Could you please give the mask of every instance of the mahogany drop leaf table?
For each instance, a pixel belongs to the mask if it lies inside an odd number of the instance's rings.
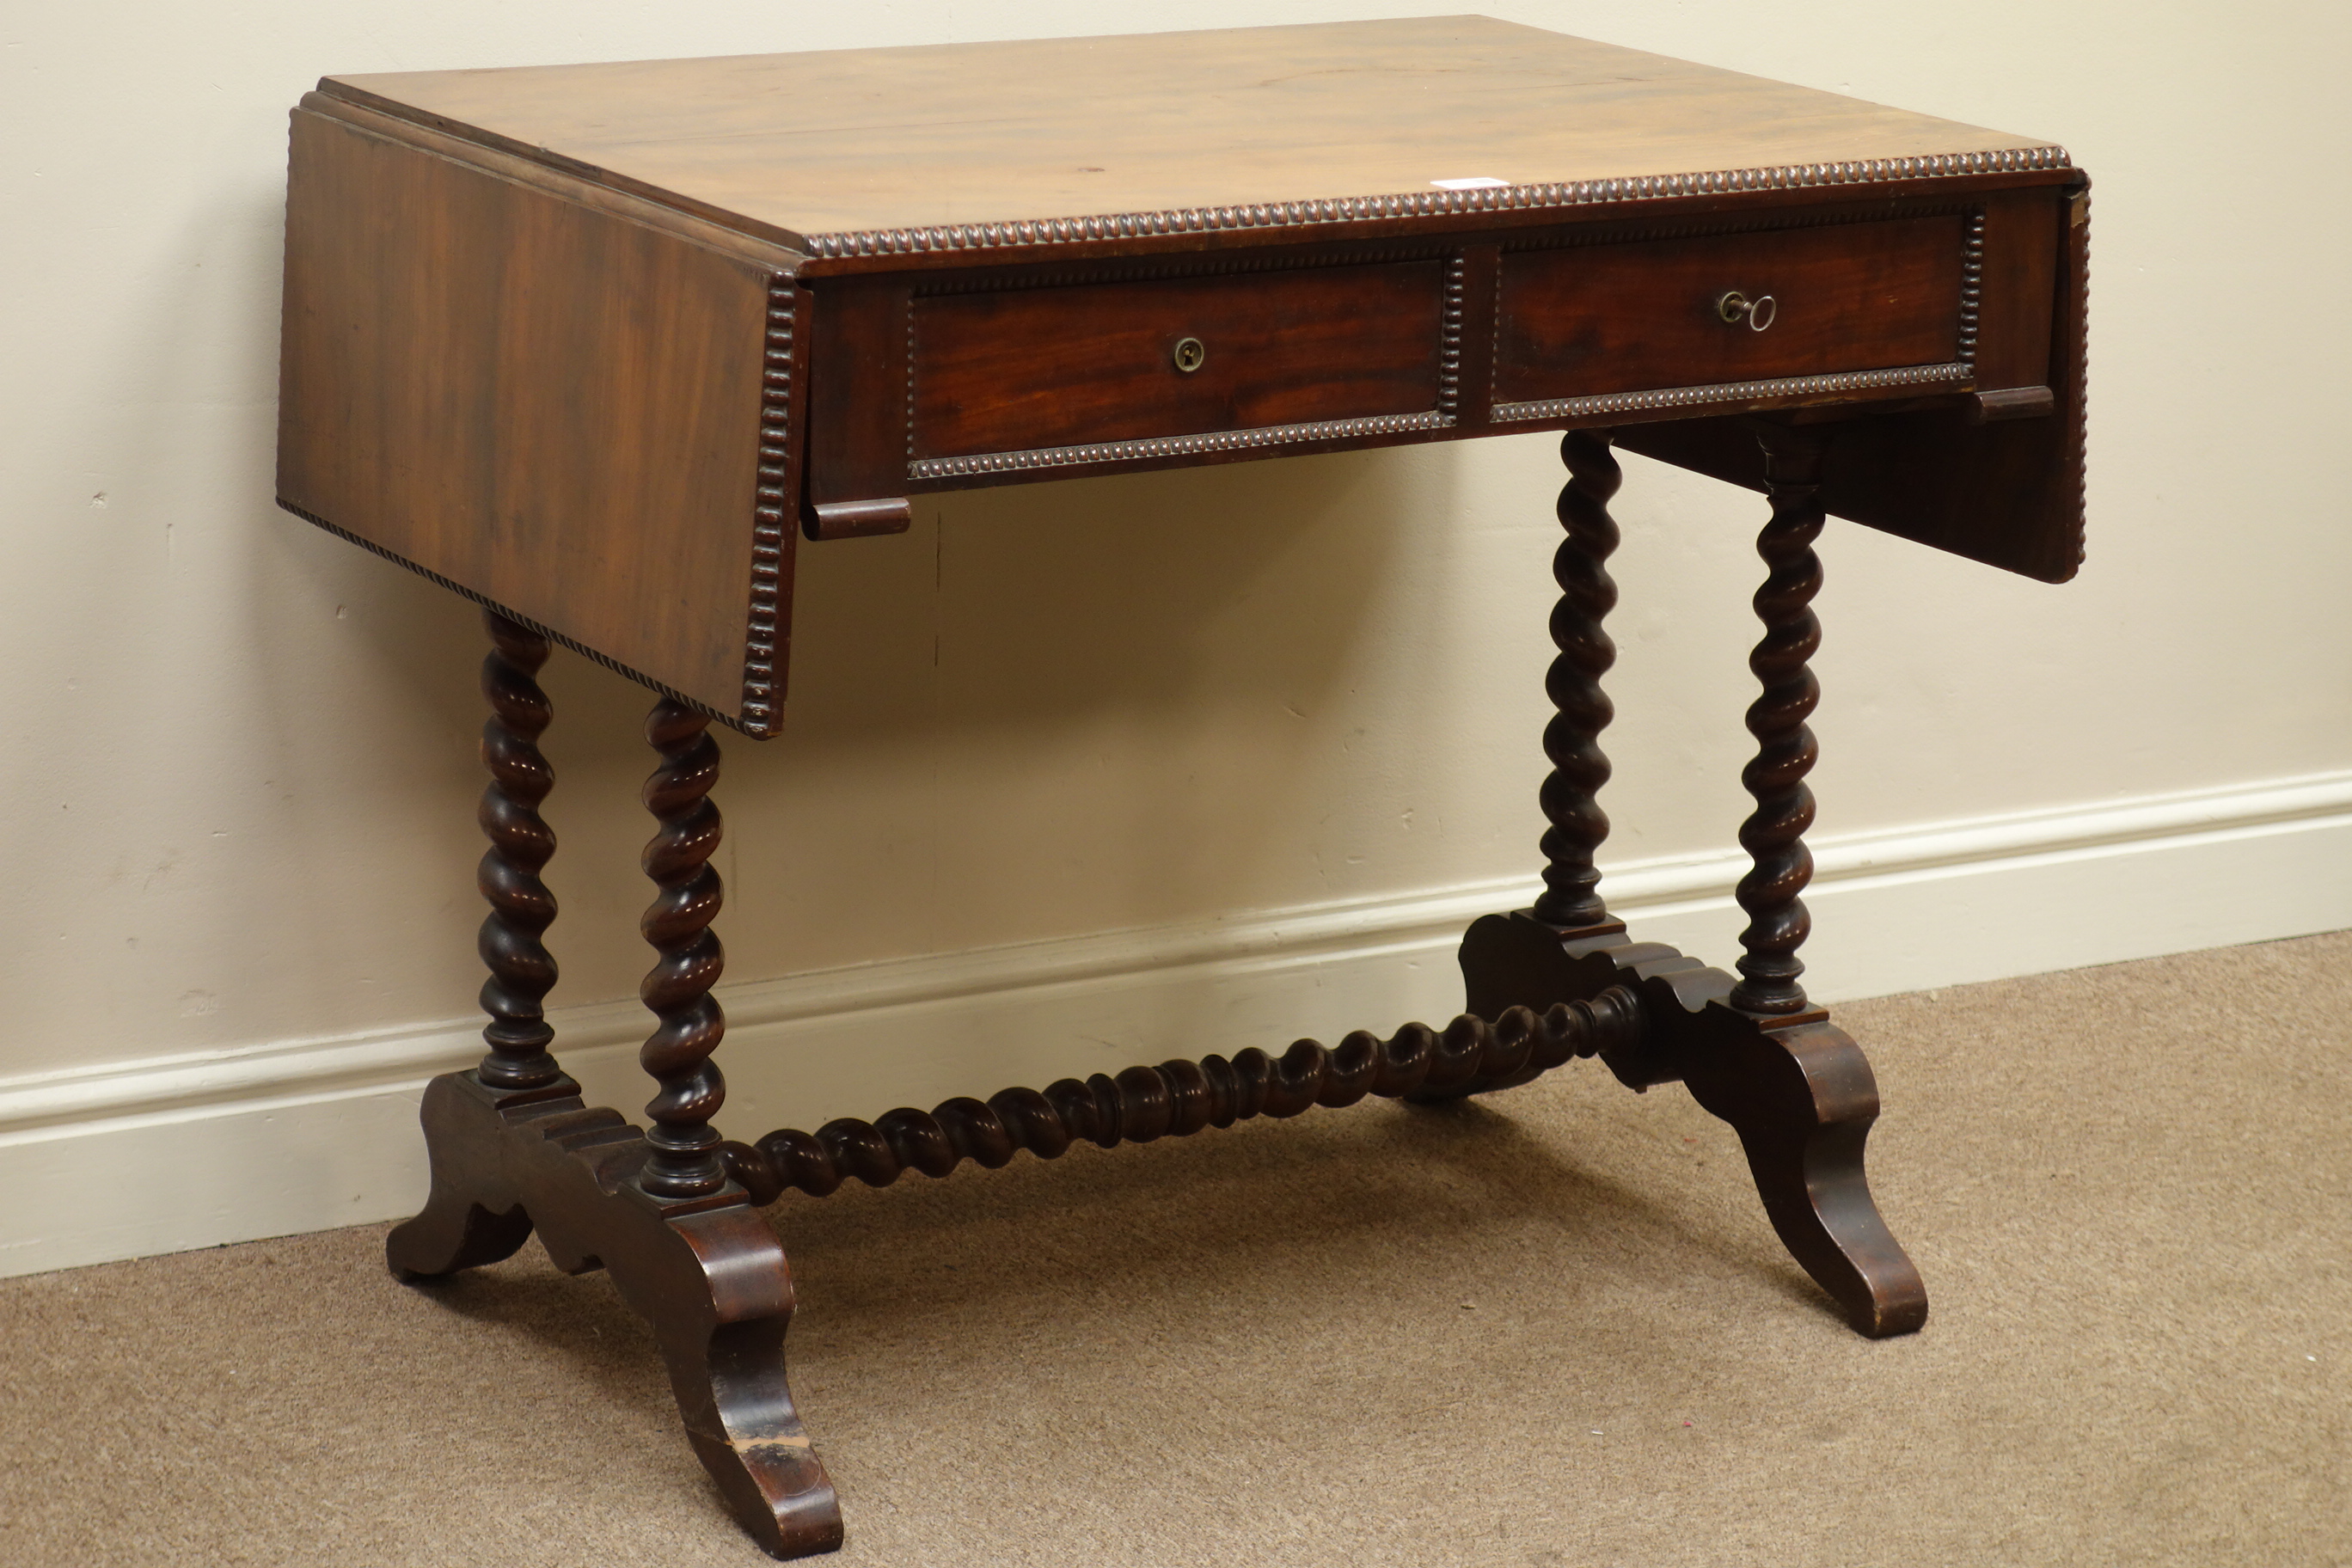
[[[748,1531],[780,1557],[838,1545],[842,1517],[784,1380],[792,1281],[761,1205],[799,1192],[1166,1136],[1383,1096],[1429,1101],[1503,1089],[1583,1057],[1636,1089],[1677,1080],[1736,1131],[1776,1232],[1861,1333],[1903,1334],[1925,1320],[1925,1289],[1867,1191],[1863,1148],[1879,1104],[1868,1063],[1801,989],[1819,531],[1829,513],[2036,579],[2065,581],[2081,559],[2087,181],[2057,146],[1479,17],[672,61],[325,79],[292,114],[278,496],[285,508],[485,606],[486,1056],[426,1091],[432,1196],[388,1245],[394,1271],[421,1280],[508,1257],[535,1230],[564,1269],[604,1268],[656,1333],[690,1440]],[[907,528],[912,495],[967,487],[1539,430],[1564,431],[1539,900],[1475,921],[1462,945],[1466,1009],[1449,1025],[1168,1063],[734,1142],[719,1132],[715,722],[762,740],[779,731],[798,547]],[[1610,638],[1618,446],[1765,493],[1751,764],[1738,974],[1628,937],[1598,892]],[[536,743],[551,715],[534,677],[555,642],[653,688],[650,877],[646,1131],[583,1101],[550,1051],[549,768]]]

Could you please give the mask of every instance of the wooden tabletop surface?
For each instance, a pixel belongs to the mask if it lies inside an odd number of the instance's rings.
[[[326,78],[321,90],[579,171],[793,243],[819,235],[1430,192],[1440,181],[1492,180],[1520,185],[2047,148],[2047,142],[1475,16],[1261,28],[689,59]]]

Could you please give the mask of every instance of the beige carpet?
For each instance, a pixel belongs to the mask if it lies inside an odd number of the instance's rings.
[[[1877,1344],[1852,1336],[1777,1247],[1730,1136],[1675,1087],[1633,1097],[1591,1063],[1446,1113],[1374,1105],[1153,1145],[778,1205],[803,1298],[792,1341],[796,1390],[848,1510],[846,1564],[1454,1565],[2323,1564],[2352,1563],[2352,932],[1853,1005],[1838,1017],[1871,1048],[1887,1107],[1872,1148],[1880,1202],[1927,1275],[1935,1308],[1922,1335]],[[432,1293],[396,1286],[381,1268],[378,1226],[0,1283],[0,1561],[14,1563],[748,1564],[764,1560],[725,1519],[681,1437],[650,1342],[603,1279],[556,1276],[536,1248]]]

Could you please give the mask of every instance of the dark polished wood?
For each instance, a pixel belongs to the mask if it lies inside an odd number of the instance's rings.
[[[656,1335],[695,1447],[747,1530],[778,1556],[838,1545],[841,1518],[783,1380],[791,1276],[755,1206],[781,1194],[1151,1139],[1382,1096],[1430,1103],[1507,1088],[1584,1055],[1637,1090],[1676,1080],[1736,1131],[1776,1233],[1862,1333],[1901,1334],[1925,1321],[1925,1289],[1871,1200],[1863,1152],[1879,1105],[1868,1062],[1802,992],[1819,535],[1826,513],[2053,583],[2081,560],[2088,180],[2052,144],[1477,17],[816,54],[326,79],[293,115],[278,493],[287,509],[479,602],[489,611],[484,1063],[426,1091],[433,1195],[388,1244],[393,1269],[416,1282],[509,1256],[536,1229],[563,1268],[606,1267]],[[1539,901],[1472,925],[1461,948],[1468,1012],[1447,1027],[1175,1062],[731,1143],[712,1124],[721,1104],[716,721],[765,739],[782,721],[796,543],[901,531],[929,491],[1538,430],[1564,430]],[[1599,894],[1615,527],[1618,447],[1769,493],[1757,676],[1740,975],[1625,935]],[[544,695],[532,679],[555,642],[654,688],[650,941],[649,1131],[585,1105],[551,1055]]]
[[[800,1421],[784,1373],[784,1340],[795,1303],[791,1276],[775,1235],[739,1186],[688,1200],[649,1194],[641,1174],[655,1154],[640,1131],[613,1110],[586,1108],[568,1077],[530,1090],[498,1090],[469,1073],[436,1078],[427,1088],[421,1114],[432,1159],[433,1187],[425,1210],[390,1233],[386,1259],[398,1279],[420,1285],[511,1256],[536,1230],[556,1267],[571,1274],[605,1268],[625,1301],[653,1330],[689,1441],[736,1517],[770,1554],[791,1558],[838,1548],[844,1531],[835,1490]]]
[[[690,1442],[742,1525],[772,1554],[790,1558],[838,1547],[843,1527],[834,1490],[802,1427],[784,1376],[783,1342],[794,1300],[782,1246],[740,1187],[727,1182],[707,1120],[723,1098],[723,1084],[705,1058],[723,1031],[723,1016],[706,994],[720,961],[707,928],[720,896],[707,862],[720,826],[706,797],[719,765],[705,718],[665,699],[648,721],[648,735],[665,757],[645,794],[664,826],[646,852],[646,869],[663,888],[644,924],[664,955],[644,987],[662,1023],[645,1054],[664,1086],[652,1109],[671,1118],[650,1139],[612,1110],[589,1109],[552,1058],[541,1003],[557,973],[541,940],[556,909],[540,876],[556,844],[537,809],[553,777],[536,744],[552,713],[533,676],[549,655],[546,639],[491,611],[482,686],[492,709],[481,748],[491,779],[479,815],[490,845],[479,882],[493,909],[480,933],[490,1050],[477,1071],[433,1079],[421,1109],[433,1179],[425,1208],[389,1234],[386,1261],[397,1279],[418,1285],[512,1256],[536,1230],[558,1267],[570,1273],[608,1268],[626,1302],[653,1328]]]
[[[646,724],[646,738],[664,759],[643,788],[644,803],[662,825],[643,853],[643,869],[660,889],[641,920],[641,931],[661,955],[641,984],[641,998],[660,1022],[640,1052],[640,1064],[660,1087],[646,1110],[654,1125],[646,1139],[654,1153],[639,1178],[647,1193],[683,1199],[718,1192],[727,1179],[718,1154],[719,1134],[709,1125],[726,1098],[723,1074],[709,1058],[725,1036],[725,1012],[709,992],[723,973],[724,949],[710,927],[722,903],[720,877],[709,864],[720,841],[723,822],[709,795],[719,774],[720,754],[706,717],[666,698],[655,706]]]
[[[478,1069],[483,1082],[502,1089],[528,1089],[551,1083],[562,1075],[549,1049],[554,1033],[544,1018],[543,999],[558,979],[557,964],[541,939],[557,915],[556,901],[540,876],[556,850],[555,837],[537,808],[553,788],[552,771],[536,742],[551,721],[551,705],[533,678],[550,654],[546,639],[495,612],[484,612],[484,623],[494,647],[482,664],[481,688],[492,711],[482,731],[481,757],[491,780],[481,799],[477,819],[490,844],[478,869],[478,887],[492,909],[480,928],[477,947],[488,973],[479,1003],[491,1020],[483,1032],[488,1049]]]
[[[1176,222],[1112,235],[1193,247],[1200,235],[1247,234],[1296,222],[1412,220],[1448,211],[1520,211],[1496,191],[1437,189],[1433,180],[1491,178],[1523,186],[1657,180],[1633,195],[1705,194],[1709,183],[1670,184],[1676,175],[1788,169],[1807,187],[1861,178],[1843,163],[1915,160],[1923,176],[1962,171],[1928,161],[1980,152],[2029,166],[2049,142],[1491,18],[1459,15],[1379,21],[741,57],[331,77],[336,94],[455,132],[508,153],[592,172],[607,184],[841,265],[968,256],[1061,243],[1054,226],[1099,215],[1167,215]],[[1777,188],[1775,181],[1721,181],[1739,195]]]
[[[1832,513],[2053,581],[2081,557],[2080,402],[2081,175],[2052,144],[1473,16],[1260,30],[325,79],[294,114],[289,202],[278,491],[282,503],[753,736],[774,735],[788,669],[793,529],[826,540],[897,531],[924,491],[1551,428],[1612,426],[1633,450],[1759,485],[1752,450],[1726,453],[1717,418],[1831,406],[1865,415],[1823,497]],[[1766,331],[1718,313],[1728,292],[1775,300]],[[2048,417],[2000,393],[2050,387]],[[1190,373],[1170,358],[1187,337],[1206,350]]]
[[[1288,1119],[1317,1106],[1339,1109],[1370,1098],[1447,1100],[1483,1086],[1523,1083],[1570,1060],[1633,1048],[1642,1037],[1642,1015],[1631,991],[1609,986],[1590,998],[1552,1005],[1539,1015],[1523,1006],[1501,1010],[1492,1023],[1475,1016],[1457,1016],[1443,1032],[1411,1023],[1385,1041],[1366,1031],[1351,1032],[1332,1047],[1302,1038],[1277,1058],[1253,1047],[1227,1059],[1220,1055],[1056,1081],[1042,1091],[1014,1087],[982,1100],[960,1096],[927,1112],[901,1107],[871,1122],[844,1117],[810,1132],[789,1129],[770,1132],[752,1144],[730,1142],[721,1146],[730,1174],[762,1204],[791,1189],[824,1197],[852,1176],[870,1186],[888,1186],[908,1170],[942,1178],[966,1160],[998,1170],[1023,1149],[1051,1161],[1081,1139],[1105,1148],[1182,1136],[1260,1117]]]
[[[1770,1222],[1793,1258],[1832,1296],[1856,1331],[1881,1338],[1915,1331],[1926,1321],[1925,1284],[1876,1210],[1864,1173],[1864,1147],[1880,1105],[1868,1061],[1848,1036],[1826,1024],[1784,1024],[1741,1010],[1731,1001],[1736,978],[1663,944],[1631,942],[1622,935],[1565,936],[1529,911],[1482,918],[1466,932],[1460,954],[1471,1011],[1491,1016],[1511,1007],[1548,1008],[1622,985],[1634,994],[1643,1024],[1639,1046],[1602,1058],[1620,1079],[1637,1090],[1682,1080],[1701,1106],[1736,1130]]]
[[[1438,397],[1444,266],[1437,259],[1272,272],[1237,289],[1229,275],[1053,288],[1006,289],[916,298],[911,305],[911,457],[940,458],[1436,410]],[[1179,363],[1179,349],[1196,344],[1198,363]]]
[[[1549,826],[1541,840],[1546,889],[1534,907],[1537,917],[1564,930],[1598,928],[1610,922],[1593,858],[1610,829],[1596,795],[1611,776],[1611,766],[1598,742],[1615,711],[1600,682],[1614,662],[1616,649],[1601,625],[1618,596],[1605,563],[1620,543],[1619,531],[1606,506],[1622,481],[1606,431],[1571,430],[1563,437],[1560,452],[1570,476],[1556,504],[1564,536],[1553,557],[1553,574],[1561,594],[1549,625],[1557,654],[1546,677],[1546,692],[1557,711],[1542,735],[1544,752],[1552,765],[1538,795]]]
[[[1757,807],[1740,827],[1739,841],[1754,866],[1737,886],[1737,900],[1750,918],[1741,935],[1740,982],[1730,995],[1731,1005],[1756,1013],[1795,1016],[1808,1010],[1797,951],[1810,932],[1810,916],[1800,895],[1811,879],[1813,863],[1802,837],[1814,820],[1816,804],[1804,780],[1818,759],[1818,744],[1806,721],[1819,704],[1820,689],[1808,665],[1821,640],[1820,624],[1809,606],[1822,586],[1822,565],[1812,547],[1824,524],[1818,489],[1831,435],[1820,426],[1784,427],[1759,422],[1758,437],[1765,451],[1772,513],[1756,545],[1769,572],[1752,604],[1766,630],[1748,660],[1764,690],[1747,710],[1746,721],[1760,749],[1741,777]]]
[[[282,500],[619,666],[732,715],[744,708],[770,279],[775,268],[439,155],[362,125],[303,110],[293,120],[282,348],[278,493]]]
[[[1957,357],[1968,235],[1960,216],[1940,216],[1630,241],[1570,244],[1509,254],[1503,260],[1495,388],[1497,401],[1515,402],[1932,364]],[[1763,331],[1725,321],[1717,301],[1733,292],[1776,301],[1772,317]]]
[[[1981,393],[2022,388],[2053,393],[2049,416],[1981,422],[1975,399],[1956,408],[1920,407],[1841,422],[1837,463],[1823,476],[1822,505],[1830,514],[2033,578],[2057,584],[2072,579],[2084,560],[2083,510],[2087,353],[2088,178],[2077,172],[2057,203],[1987,197],[1987,293],[1977,384]],[[1746,422],[1735,417],[1705,417],[1673,422],[1620,426],[1617,443],[1639,453],[1761,492],[1767,488],[1761,454]]]

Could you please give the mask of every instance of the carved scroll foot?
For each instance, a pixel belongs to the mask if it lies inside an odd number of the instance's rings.
[[[1913,1332],[1923,1325],[1928,1310],[1924,1281],[1877,1212],[1864,1172],[1864,1143],[1880,1105],[1872,1070],[1860,1047],[1844,1032],[1826,1024],[1774,1027],[1716,1004],[1701,1018],[1708,1044],[1689,1053],[1683,1076],[1696,1100],[1737,1131],[1768,1216],[1790,1256],[1837,1301],[1854,1330],[1873,1339]]]
[[[510,1258],[530,1237],[533,1223],[500,1168],[500,1147],[496,1138],[478,1135],[481,1113],[473,1103],[439,1091],[443,1083],[464,1079],[477,1099],[497,1119],[539,1102],[567,1100],[577,1104],[578,1088],[567,1076],[529,1089],[501,1090],[480,1084],[478,1077],[451,1074],[430,1084],[421,1110],[433,1182],[424,1210],[391,1231],[386,1243],[387,1264],[404,1283],[424,1282]]]
[[[652,1326],[689,1440],[739,1521],[769,1554],[786,1559],[837,1549],[844,1535],[835,1493],[799,1421],[784,1374],[783,1344],[794,1302],[789,1270],[777,1237],[738,1185],[684,1200],[647,1195],[635,1179],[652,1153],[641,1131],[610,1110],[586,1108],[570,1081],[533,1091],[500,1091],[467,1073],[436,1078],[426,1091],[423,1117],[434,1155],[435,1186],[426,1210],[392,1233],[387,1258],[403,1279],[425,1279],[511,1255],[536,1227],[554,1263],[567,1273],[608,1268],[625,1301]]]
[[[1728,1005],[1738,979],[1663,944],[1633,942],[1619,935],[1564,934],[1526,911],[1481,919],[1466,932],[1461,953],[1471,1014],[1488,1018],[1513,1005],[1539,1010],[1624,985],[1637,997],[1643,1031],[1638,1044],[1606,1051],[1601,1058],[1622,1081],[1637,1089],[1682,1079],[1701,1106],[1738,1132],[1769,1220],[1791,1256],[1834,1300],[1855,1330],[1873,1338],[1917,1331],[1928,1310],[1924,1283],[1876,1210],[1864,1173],[1864,1144],[1880,1106],[1874,1078],[1860,1047],[1816,1009],[1791,1019],[1762,1018]]]

